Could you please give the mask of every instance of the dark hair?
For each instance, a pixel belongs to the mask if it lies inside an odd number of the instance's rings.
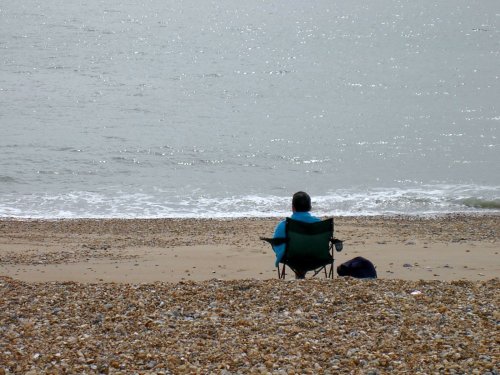
[[[307,212],[311,210],[311,200],[310,196],[306,193],[302,191],[299,191],[293,195],[292,204],[292,205],[297,212]]]

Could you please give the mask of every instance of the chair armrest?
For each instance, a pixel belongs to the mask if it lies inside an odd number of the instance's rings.
[[[287,238],[277,237],[279,238],[274,238],[258,237],[261,238],[259,239],[267,242],[273,246],[276,246],[284,244],[287,242]]]

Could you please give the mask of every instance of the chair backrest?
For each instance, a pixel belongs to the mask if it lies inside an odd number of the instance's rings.
[[[303,268],[314,269],[332,261],[332,256],[330,250],[330,241],[333,236],[334,226],[332,218],[317,222],[309,223],[299,221],[288,218],[286,220],[286,235],[287,239],[285,255],[285,262]]]

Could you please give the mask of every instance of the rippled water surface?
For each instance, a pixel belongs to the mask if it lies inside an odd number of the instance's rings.
[[[32,217],[257,216],[287,213],[292,192],[303,189],[312,194],[317,212],[328,214],[422,213],[500,210],[499,126],[500,122],[500,11],[497,0],[469,1],[315,1],[150,1],[136,2],[89,0],[81,3],[30,0],[0,3],[0,216]]]

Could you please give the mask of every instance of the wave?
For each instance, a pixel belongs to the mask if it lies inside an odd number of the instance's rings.
[[[483,209],[494,210],[500,210],[500,199],[491,200],[487,200],[479,198],[468,198],[460,200],[461,203],[468,207]]]
[[[233,195],[222,197],[210,196],[198,190],[188,195],[176,195],[172,193],[155,189],[151,192],[131,193],[122,191],[108,192],[74,192],[62,194],[4,194],[0,196],[0,217],[57,219],[62,218],[227,218],[250,217],[280,217],[288,215],[290,211],[290,197],[267,195]],[[322,195],[313,196],[313,210],[316,215],[324,216],[426,215],[457,213],[500,213],[500,187],[444,186],[428,186],[415,189],[406,189],[394,188],[361,190],[361,189],[330,192]]]
[[[16,179],[10,176],[4,175],[0,175],[0,183],[11,183],[13,184],[19,182]]]

